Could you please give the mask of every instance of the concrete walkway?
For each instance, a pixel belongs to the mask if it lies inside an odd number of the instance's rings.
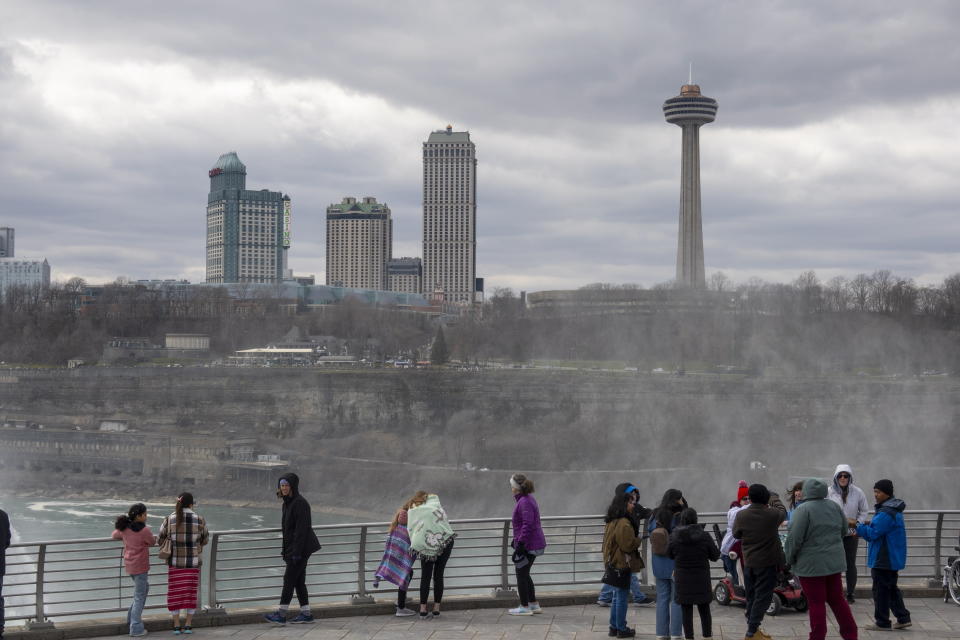
[[[609,610],[591,604],[550,607],[542,615],[519,617],[507,615],[506,608],[444,611],[437,619],[399,618],[389,615],[320,618],[312,625],[272,625],[268,623],[210,627],[196,629],[193,637],[229,640],[428,640],[603,640],[607,638]],[[867,632],[861,628],[872,621],[872,602],[860,599],[852,608],[861,630],[859,638],[960,638],[960,606],[932,598],[910,598],[905,601],[914,622],[912,629],[894,632]],[[779,616],[766,618],[762,628],[777,640],[784,638],[808,638],[807,615],[785,609]],[[713,603],[714,638],[742,639],[745,628],[742,606],[723,607]],[[638,637],[655,638],[655,606],[635,607],[631,605],[627,624],[637,627]],[[155,638],[173,638],[172,632],[154,632],[149,635]],[[829,638],[839,638],[836,627],[830,618]],[[100,637],[119,640],[129,638],[123,635]],[[696,637],[701,638],[698,627]]]

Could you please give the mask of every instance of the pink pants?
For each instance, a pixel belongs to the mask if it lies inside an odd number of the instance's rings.
[[[800,584],[808,604],[808,611],[810,626],[809,640],[823,640],[827,634],[826,605],[829,605],[837,621],[841,637],[845,640],[858,640],[858,629],[845,597],[840,572],[832,575],[812,577],[799,577]]]

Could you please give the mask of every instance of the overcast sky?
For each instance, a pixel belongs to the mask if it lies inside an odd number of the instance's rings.
[[[346,2],[60,2],[5,0],[0,5],[0,226],[16,227],[18,255],[47,257],[55,279],[176,278],[204,281],[207,173],[222,152],[235,149],[247,167],[247,188],[279,190],[292,196],[294,218],[290,266],[323,282],[326,206],[348,195],[371,195],[390,204],[394,218],[394,256],[421,255],[421,144],[433,129],[469,130],[478,154],[478,272],[489,284],[530,291],[605,282],[651,285],[674,277],[679,193],[680,129],[663,121],[661,104],[686,82],[690,60],[703,93],[719,100],[718,118],[700,133],[706,274],[721,270],[738,282],[754,277],[784,282],[811,268],[823,279],[884,268],[929,284],[960,270],[960,218],[957,201],[960,100],[960,3],[951,0],[910,2],[660,2],[353,0]]]

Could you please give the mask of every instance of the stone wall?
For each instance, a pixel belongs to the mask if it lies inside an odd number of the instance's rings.
[[[10,372],[15,381],[0,384],[0,422],[25,419],[63,430],[95,428],[102,419],[123,419],[140,434],[176,436],[256,437],[257,451],[289,458],[314,495],[330,504],[388,509],[421,486],[451,496],[475,512],[502,512],[508,472],[525,471],[537,480],[539,497],[557,512],[601,511],[613,485],[627,480],[643,485],[643,501],[652,504],[669,485],[683,489],[695,506],[710,510],[725,510],[739,479],[764,482],[781,491],[797,477],[831,474],[835,463],[852,463],[858,482],[868,488],[878,476],[890,477],[910,495],[913,506],[951,503],[958,449],[956,435],[960,420],[960,385],[953,379],[751,379],[738,376],[672,377],[593,371],[506,370],[473,372],[394,370],[320,371],[297,369],[186,368],[95,368],[41,372]],[[227,498],[245,494],[243,488],[227,482],[209,488]]]

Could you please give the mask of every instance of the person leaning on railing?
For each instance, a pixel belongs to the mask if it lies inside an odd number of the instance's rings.
[[[408,512],[408,527],[411,539],[411,549],[419,555],[421,561],[420,606],[419,617],[424,620],[428,616],[427,608],[431,579],[434,585],[434,604],[432,616],[439,617],[444,586],[444,571],[451,554],[456,534],[453,530],[437,495],[428,494],[424,503],[410,508]]]

